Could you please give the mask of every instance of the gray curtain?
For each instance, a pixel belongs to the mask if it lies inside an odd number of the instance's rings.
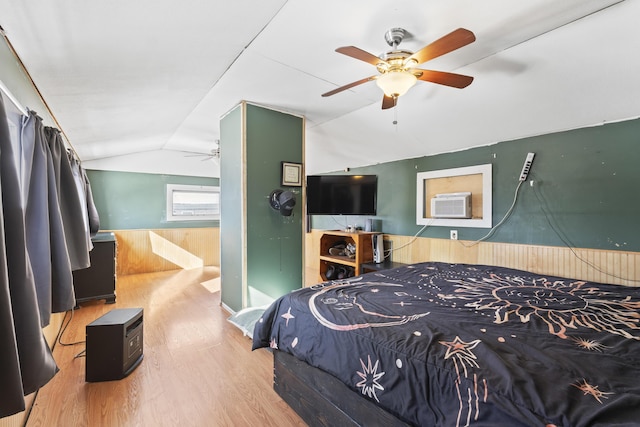
[[[75,157],[70,156],[69,160],[79,187],[80,197],[84,200],[86,208],[86,217],[88,222],[89,236],[95,236],[99,230],[100,226],[99,214],[95,205],[89,180],[85,170],[82,167],[79,161]]]
[[[2,348],[0,352],[0,418],[24,410],[24,395],[35,391],[46,383],[54,376],[58,369],[43,334],[34,273],[28,249],[25,204],[17,165],[21,156],[15,152],[11,139],[3,101],[0,96],[0,191],[1,195],[0,214],[1,223],[0,230],[0,344]]]
[[[79,161],[68,153],[58,130],[43,126],[42,119],[32,112],[21,120],[8,120],[2,97],[0,98],[0,346],[0,418],[25,409],[24,396],[35,391],[50,380],[58,370],[41,328],[49,324],[51,314],[72,309],[75,304],[72,269],[88,268],[90,264],[89,252],[92,247],[90,236],[99,230],[99,217],[94,203],[88,178]]]
[[[35,113],[31,112],[29,116],[23,119],[20,136],[20,182],[25,209],[25,218],[27,234],[27,248],[31,261],[34,274],[42,327],[49,324],[51,313],[69,310],[75,305],[71,267],[65,236],[57,191],[57,184],[53,162],[42,121]]]
[[[90,266],[89,252],[92,247],[88,229],[86,196],[81,194],[78,181],[80,177],[74,172],[59,131],[53,128],[45,127],[45,134],[52,157],[56,186],[56,192],[58,197],[65,238],[72,270],[82,269]]]

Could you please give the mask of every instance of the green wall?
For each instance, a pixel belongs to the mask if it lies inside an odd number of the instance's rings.
[[[224,160],[221,164],[221,242],[222,302],[235,311],[248,307],[260,306],[270,303],[279,296],[302,286],[303,257],[303,224],[301,187],[281,187],[281,161],[303,163],[304,120],[299,117],[250,104],[244,102],[224,117],[221,122],[221,152]],[[285,217],[270,207],[269,196],[275,189],[290,190],[296,195],[297,203],[291,216]]]
[[[416,224],[416,172],[430,171],[491,163],[493,167],[493,225],[497,224],[512,204],[522,165],[528,152],[536,153],[528,180],[519,190],[517,203],[512,214],[488,241],[528,244],[633,251],[640,251],[640,228],[637,223],[640,212],[640,199],[637,195],[640,182],[640,119],[510,141],[463,151],[400,161],[353,169],[350,173],[377,174],[379,178],[378,199],[378,215],[383,233],[414,236],[422,227]],[[430,226],[420,234],[424,237],[449,238],[449,229],[457,229],[461,240],[478,240],[490,229]],[[315,216],[312,221],[313,227],[322,229],[339,228],[339,224],[363,225],[365,218]]]
[[[302,245],[303,239],[301,187],[281,187],[281,161],[303,163],[303,120],[299,117],[248,104],[246,121],[247,143],[246,163],[247,169],[247,282],[249,289],[247,306],[260,306],[290,291],[302,287]],[[291,216],[285,217],[270,207],[269,198],[272,191],[278,189],[293,191],[297,201]]]
[[[105,230],[180,228],[214,227],[218,225],[218,221],[166,221],[166,184],[184,184],[217,186],[220,180],[216,178],[208,178],[138,173],[95,170],[86,170],[90,182],[94,200],[100,216],[100,229]]]
[[[225,116],[220,122],[221,137],[220,142],[221,157],[225,156],[220,165],[221,191],[221,219],[220,223],[221,259],[221,301],[235,312],[243,308],[244,263],[244,228],[243,207],[244,191],[243,184],[244,180],[243,159],[243,115],[242,106],[239,105]]]

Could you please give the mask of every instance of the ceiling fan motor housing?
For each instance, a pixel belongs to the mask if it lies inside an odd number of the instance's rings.
[[[380,55],[381,62],[377,65],[377,70],[381,73],[392,71],[400,71],[418,65],[412,61],[408,63],[404,62],[413,54],[413,52],[404,50],[393,50]]]
[[[403,28],[395,27],[397,28],[392,28],[386,32],[384,36],[386,43],[394,49],[401,43],[407,33]]]

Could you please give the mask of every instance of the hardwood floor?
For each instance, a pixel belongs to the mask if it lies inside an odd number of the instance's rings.
[[[102,301],[87,303],[77,310],[62,337],[63,344],[84,340],[86,325],[114,308],[142,307],[144,311],[144,360],[129,376],[121,380],[95,383],[85,383],[85,357],[74,357],[84,349],[84,343],[71,346],[56,345],[53,352],[61,371],[38,394],[26,426],[226,426],[302,426],[306,425],[273,390],[273,355],[264,349],[251,352],[251,340],[225,319],[230,315],[220,306],[218,268],[208,267],[201,269],[135,275],[117,277],[117,304],[107,305]]]

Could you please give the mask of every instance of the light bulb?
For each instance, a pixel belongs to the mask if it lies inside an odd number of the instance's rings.
[[[380,76],[376,81],[377,85],[384,91],[385,95],[392,97],[396,97],[404,95],[417,81],[417,77],[413,74],[407,71],[390,71]]]

